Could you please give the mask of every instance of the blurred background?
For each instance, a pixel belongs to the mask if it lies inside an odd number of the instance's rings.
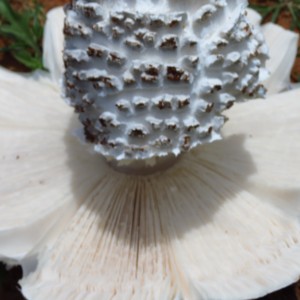
[[[0,65],[17,72],[28,72],[38,69],[43,69],[42,58],[42,44],[43,28],[47,11],[54,7],[66,4],[69,0],[0,0]],[[263,23],[270,22],[276,23],[286,28],[300,33],[300,0],[254,0],[250,1],[250,6],[261,14],[263,18]],[[4,264],[0,262],[0,300],[24,300],[18,282],[22,277],[22,271],[21,267],[15,267],[8,270]],[[260,300],[300,300],[300,281],[284,289],[259,299]],[[297,58],[291,76],[292,82],[300,82],[300,43],[299,45]]]

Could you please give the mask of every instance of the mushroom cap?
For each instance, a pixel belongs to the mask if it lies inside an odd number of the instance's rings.
[[[77,0],[66,9],[64,59],[66,68],[64,84],[66,100],[76,111],[83,126],[81,136],[83,140],[94,145],[95,151],[110,159],[121,161],[143,160],[171,155],[177,156],[201,144],[209,143],[221,138],[220,131],[226,120],[220,113],[232,106],[235,102],[264,95],[265,90],[260,83],[264,73],[263,67],[267,56],[267,50],[260,33],[248,23],[245,10],[246,1],[186,1],[164,0],[158,5],[157,1],[89,1]]]

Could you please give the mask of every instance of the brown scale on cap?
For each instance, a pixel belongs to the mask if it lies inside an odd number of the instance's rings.
[[[174,131],[177,131],[179,128],[179,121],[177,120],[169,119],[171,120],[166,120],[165,122],[167,129]]]
[[[125,18],[124,14],[120,13],[112,13],[110,19],[111,17],[111,22],[115,24],[121,25],[123,22]]]
[[[141,76],[141,80],[145,83],[157,83],[159,78],[157,77],[159,76],[151,75],[150,75],[145,72],[146,73],[142,73]]]
[[[78,9],[83,15],[84,16],[88,18],[93,19],[97,18],[98,20],[103,18],[102,14],[101,13],[101,7],[99,4],[87,3],[85,4],[76,4],[76,9]]]
[[[200,127],[200,125],[198,122],[197,124],[191,125],[187,127],[186,128],[187,132],[190,132]]]
[[[144,138],[148,135],[148,131],[143,128],[143,126],[139,126],[139,127],[131,129],[129,133],[130,138],[131,137],[138,138]]]
[[[185,137],[184,135],[183,141],[181,146],[184,151],[186,151],[190,150],[191,142],[191,137],[187,135]]]
[[[136,84],[136,80],[134,76],[131,74],[127,74],[123,76],[123,80],[125,85],[127,86],[131,86],[135,84]]]
[[[122,37],[125,33],[125,31],[121,28],[116,26],[112,28],[112,37],[115,39],[120,39],[120,37]]]
[[[99,81],[96,83],[100,86],[98,87],[102,87],[101,83],[103,83],[107,88],[114,89],[116,88],[116,86],[113,82],[113,81],[112,77],[109,77],[102,76],[98,77],[93,80],[90,81]]]
[[[211,113],[213,111],[215,104],[213,103],[211,103],[207,105],[205,112],[207,113]]]
[[[91,143],[97,144],[99,141],[98,136],[98,132],[95,130],[93,122],[89,119],[86,119],[82,121],[82,122],[84,126],[84,134],[87,140]]]
[[[150,19],[149,26],[151,27],[160,28],[166,25],[164,18],[157,15],[152,15],[151,17],[150,15]]]
[[[107,54],[107,50],[103,47],[99,45],[95,44],[91,44],[88,48],[87,50],[87,54],[92,57],[102,57]]]
[[[76,36],[80,36],[85,38],[91,35],[92,33],[91,29],[84,25],[79,23],[75,23],[71,24],[66,21],[65,20],[64,27],[63,31],[66,37],[67,36],[71,36],[69,37]]]
[[[107,61],[109,64],[121,67],[122,66],[126,63],[126,57],[121,56],[121,55],[116,52],[111,52],[108,54]]]
[[[190,105],[190,99],[189,97],[185,97],[187,98],[179,99],[178,100],[177,104],[179,109],[182,109]]]
[[[114,116],[110,113],[104,113],[99,117],[99,121],[103,127],[108,127],[117,128],[121,125],[120,124],[119,122],[115,120]]]
[[[168,66],[167,69],[167,73],[166,75],[168,80],[176,82],[182,81],[183,82],[188,82],[190,79],[189,75],[187,72],[180,68],[173,66]]]
[[[121,100],[119,101],[115,104],[115,105],[119,111],[126,112],[128,112],[130,109],[130,102],[126,100]]]
[[[159,137],[159,138],[155,140],[154,145],[155,146],[157,147],[168,146],[171,144],[171,139],[165,136],[163,136]]]
[[[161,43],[160,42],[159,48],[160,48],[164,50],[174,50],[178,49],[178,37],[174,35],[170,35],[172,36],[167,36],[163,37]]]
[[[153,32],[149,32],[145,34],[143,38],[143,40],[147,46],[148,44],[149,46],[154,45],[156,38],[156,34]]]
[[[129,38],[125,40],[124,44],[134,50],[139,50],[143,49],[143,44],[141,42],[134,38]]]
[[[137,97],[133,102],[134,105],[136,109],[144,109],[148,107],[150,100],[146,98],[142,97]]]
[[[163,99],[159,99],[156,103],[155,101],[155,106],[161,110],[168,109],[172,109],[172,105],[171,101],[167,100],[162,98]]]

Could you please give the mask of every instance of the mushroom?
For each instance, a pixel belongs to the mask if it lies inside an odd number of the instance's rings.
[[[168,84],[171,90],[162,100],[171,104],[171,108],[161,109],[148,103],[147,109],[134,109],[134,104],[128,103],[129,111],[119,111],[115,105],[131,93],[150,98],[153,94],[144,95],[142,88],[134,93],[129,90],[121,98],[114,93],[94,99],[92,93],[81,99],[78,90],[74,91],[77,105],[83,105],[83,99],[93,99],[83,112],[79,109],[78,117],[85,130],[78,132],[84,143],[80,144],[70,133],[80,126],[74,118],[73,113],[61,100],[53,71],[53,67],[59,66],[59,60],[52,57],[48,62],[51,75],[42,73],[25,77],[0,68],[0,160],[1,195],[0,208],[0,255],[21,260],[26,275],[22,283],[24,294],[29,299],[165,299],[248,299],[260,296],[294,282],[300,275],[300,237],[299,212],[300,208],[299,155],[300,146],[299,89],[271,96],[266,101],[254,100],[234,106],[221,117],[219,94],[229,93],[232,89],[219,88],[219,78],[209,78],[213,71],[207,70],[207,80],[198,85],[199,77],[193,76],[194,80],[188,84],[171,85],[161,78],[161,91]],[[215,101],[210,109],[211,119],[198,119],[200,125],[187,131],[191,120],[198,115],[189,115],[192,119],[185,119],[186,112],[195,101],[191,96],[179,109],[178,101],[185,98],[185,91],[192,95],[196,88],[202,88],[201,103]],[[114,110],[116,118],[110,119],[121,123],[118,118],[124,113],[130,124],[148,128],[144,138],[124,135],[128,128],[100,125],[99,115],[111,116]],[[232,1],[209,1],[220,10],[233,10],[236,17],[243,16],[243,7]],[[50,42],[50,37],[57,30],[60,14],[57,10],[49,13],[45,40]],[[167,128],[164,120],[173,118],[181,122],[178,132]],[[150,1],[129,1],[130,5],[136,5],[140,14],[145,6],[150,14]],[[183,4],[186,11],[190,2],[173,1],[161,5],[162,14],[171,2],[178,10]],[[124,1],[117,1],[125,16],[118,14],[118,22],[134,16],[126,15]],[[244,98],[233,81],[234,98],[240,100]],[[199,147],[191,131],[200,130],[199,137],[203,142]],[[223,139],[213,142],[206,135],[223,134]],[[81,63],[66,70],[68,77],[71,71],[82,71]],[[114,8],[113,2],[101,1],[102,5]],[[190,150],[182,154],[185,149],[176,147],[180,142]],[[72,89],[84,88],[81,82]],[[221,131],[224,118],[229,120]],[[191,7],[190,14],[196,7],[191,0]],[[145,20],[137,13],[135,20]],[[33,267],[33,259],[37,259],[37,267]],[[151,120],[157,127],[152,131]],[[86,132],[95,139],[87,139]],[[209,121],[213,121],[215,127],[211,128]],[[199,68],[204,66],[200,57]],[[154,144],[148,139],[155,136]],[[94,19],[97,15],[89,11]],[[177,93],[171,97],[172,89]],[[87,151],[89,145],[94,151]],[[72,106],[76,103],[68,99]],[[248,67],[244,66],[246,75]]]

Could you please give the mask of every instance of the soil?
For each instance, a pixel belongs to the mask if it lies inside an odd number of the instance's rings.
[[[296,284],[291,286],[267,296],[256,300],[300,300],[300,281]],[[0,54],[0,64],[14,71],[25,72],[30,70],[27,69],[16,61],[8,54]],[[50,9],[54,7],[66,4],[70,2],[69,0],[38,0],[43,6],[46,12]],[[278,23],[282,26],[288,29],[291,28],[291,17],[290,12],[284,11],[279,15]],[[300,52],[294,66],[292,74],[292,81],[300,81]],[[32,1],[16,0],[10,0],[15,9],[20,10],[26,6],[31,5]],[[249,3],[256,4],[269,4],[273,1],[253,0]],[[6,41],[0,38],[0,48],[6,44]],[[9,299],[24,299],[20,297],[21,298],[6,298]],[[265,22],[269,21],[267,18]],[[300,48],[300,42],[299,45]]]

